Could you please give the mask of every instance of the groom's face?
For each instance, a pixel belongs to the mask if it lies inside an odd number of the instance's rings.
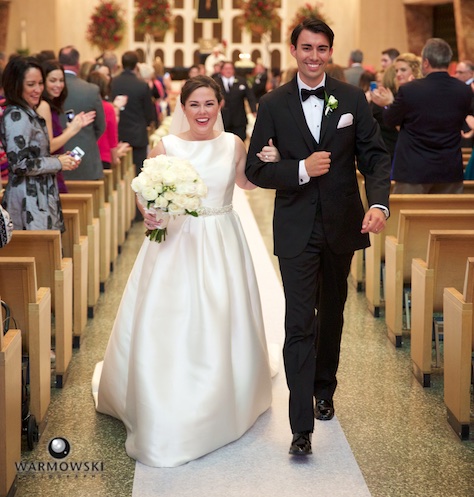
[[[291,45],[290,50],[291,54],[296,60],[300,77],[304,83],[311,87],[316,87],[321,81],[327,65],[333,51],[325,34],[321,33],[314,33],[308,30],[303,30],[300,34],[297,41],[297,46]]]

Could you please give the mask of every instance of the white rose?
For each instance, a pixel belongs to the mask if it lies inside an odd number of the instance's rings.
[[[204,197],[207,195],[208,189],[207,191],[207,186],[201,181],[197,183],[196,191],[196,195],[197,195],[200,197]]]
[[[141,193],[145,200],[149,201],[150,202],[155,201],[158,195],[157,191],[152,187],[146,187],[142,189]]]
[[[158,196],[155,201],[154,203],[154,207],[158,209],[165,209],[168,207],[169,203],[163,196]]]
[[[181,215],[185,214],[185,209],[182,207],[173,203],[170,203],[168,207],[168,211],[170,215]]]
[[[168,169],[163,172],[162,181],[163,179],[163,184],[168,186],[173,185],[176,183],[177,177],[176,173],[172,169]]]
[[[164,191],[163,196],[164,198],[169,201],[173,201],[176,195],[174,191],[169,190],[165,192]]]
[[[189,211],[196,211],[196,210],[201,204],[201,202],[199,198],[193,197],[188,197],[183,203],[184,208]]]

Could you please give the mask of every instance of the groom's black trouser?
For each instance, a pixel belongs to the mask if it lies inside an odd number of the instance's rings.
[[[280,267],[286,300],[285,329],[285,340],[283,352],[287,382],[290,391],[289,414],[292,432],[313,431],[314,423],[313,398],[331,400],[337,385],[336,375],[339,359],[344,307],[347,296],[347,279],[353,254],[334,254],[327,245],[321,220],[317,215],[311,238],[305,250],[294,258],[279,258]]]

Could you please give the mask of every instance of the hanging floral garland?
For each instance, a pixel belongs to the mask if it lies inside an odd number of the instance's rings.
[[[91,16],[86,35],[88,41],[93,45],[99,47],[101,51],[114,49],[119,46],[123,39],[125,31],[125,19],[120,5],[112,0],[102,0],[96,8],[94,12]]]
[[[141,34],[147,34],[158,37],[163,35],[173,26],[170,3],[166,0],[135,0],[135,7],[136,11],[135,16],[135,32]]]
[[[304,20],[309,18],[318,19],[329,25],[331,21],[322,13],[323,4],[321,2],[317,2],[314,4],[306,3],[297,10],[292,20],[289,24],[288,31],[290,36],[296,26],[303,22]]]
[[[241,24],[251,32],[261,35],[271,31],[274,29],[279,29],[281,25],[281,18],[278,13],[277,9],[281,7],[280,0],[244,0],[241,5],[243,12]]]

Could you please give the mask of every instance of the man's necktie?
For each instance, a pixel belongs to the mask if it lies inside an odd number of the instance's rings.
[[[318,87],[318,88],[311,90],[305,89],[301,89],[301,95],[302,101],[305,101],[312,95],[324,100],[325,98],[325,88],[323,87]]]

